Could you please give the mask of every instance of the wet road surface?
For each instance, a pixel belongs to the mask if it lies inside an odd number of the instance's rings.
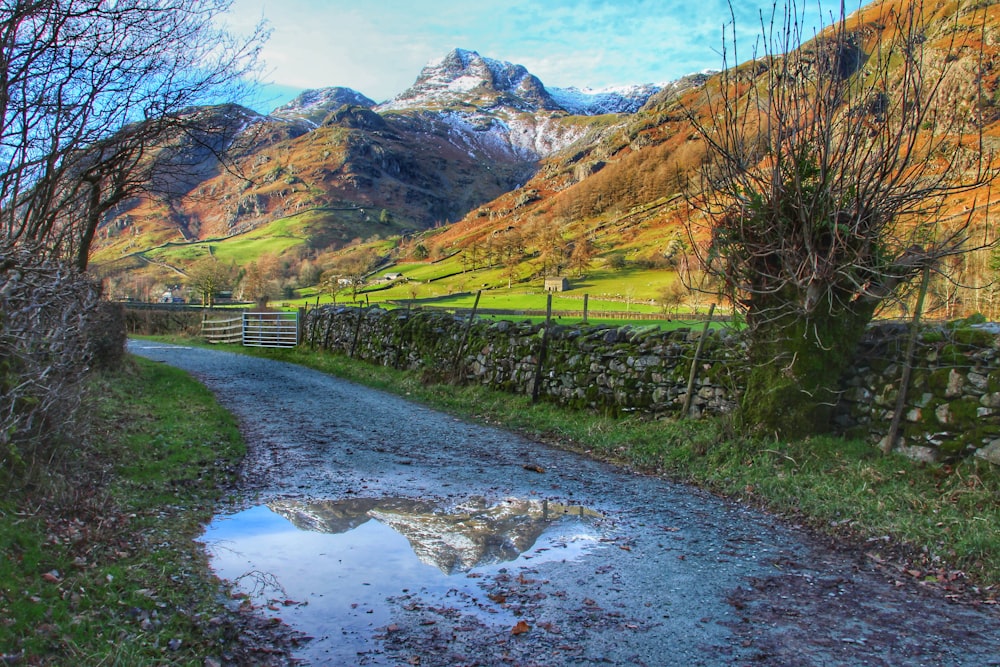
[[[1000,666],[1000,616],[995,608],[957,604],[918,586],[893,584],[857,555],[836,550],[775,518],[662,479],[637,475],[492,428],[471,424],[389,395],[297,366],[218,351],[132,341],[131,352],[185,369],[207,385],[238,419],[249,449],[243,468],[244,503],[211,523],[204,537],[217,571],[252,595],[261,608],[311,637],[297,656],[315,665],[901,665]]]

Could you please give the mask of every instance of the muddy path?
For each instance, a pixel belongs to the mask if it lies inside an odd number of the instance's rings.
[[[209,526],[205,539],[219,574],[239,582],[263,609],[310,636],[297,657],[316,665],[895,665],[1000,666],[1000,616],[995,608],[953,603],[937,592],[893,581],[855,552],[839,550],[775,518],[662,479],[637,475],[498,430],[465,422],[394,397],[296,366],[216,351],[132,341],[130,351],[192,372],[237,416],[250,449],[243,469],[244,501]]]

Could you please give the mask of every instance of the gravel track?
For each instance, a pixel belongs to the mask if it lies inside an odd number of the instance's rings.
[[[893,581],[860,554],[836,548],[776,518],[669,481],[635,474],[496,429],[468,423],[390,395],[293,365],[219,351],[131,341],[131,352],[190,371],[237,417],[249,449],[241,474],[246,496],[261,504],[295,501],[402,498],[454,509],[477,499],[489,506],[513,498],[584,506],[602,514],[599,544],[570,559],[487,568],[464,582],[480,593],[472,598],[410,589],[380,598],[379,617],[388,621],[345,640],[336,633],[298,626],[293,616],[283,616],[293,627],[317,638],[304,647],[301,657],[313,664],[434,665],[793,665],[1000,666],[1000,614],[995,607],[953,603],[937,591]],[[324,623],[348,627],[359,610],[345,609],[342,617],[325,618]]]

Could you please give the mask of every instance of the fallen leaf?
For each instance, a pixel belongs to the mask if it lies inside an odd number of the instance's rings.
[[[531,627],[525,620],[521,620],[512,628],[511,634],[518,635],[526,633],[530,631]]]
[[[551,634],[561,634],[561,629],[557,626],[550,622],[542,622],[538,625]]]

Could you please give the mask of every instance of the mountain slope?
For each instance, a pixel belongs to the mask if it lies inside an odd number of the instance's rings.
[[[555,103],[540,81],[521,66],[482,57],[478,53],[457,49],[425,68],[409,89],[381,107],[356,91],[340,87],[309,91],[265,117],[236,106],[220,107],[211,111],[231,130],[207,154],[182,147],[163,152],[185,156],[184,186],[158,191],[159,196],[134,201],[118,210],[102,230],[94,261],[112,271],[114,262],[166,241],[189,242],[233,237],[283,217],[309,211],[326,218],[309,244],[313,248],[340,247],[357,236],[359,228],[370,226],[370,233],[382,236],[423,229],[460,219],[469,211],[526,182],[536,172],[539,160],[589,135],[591,121],[568,113]],[[601,96],[600,105],[636,107],[657,89],[648,87],[632,91],[627,103],[621,95]],[[216,151],[230,149],[232,163],[220,164]]]
[[[479,209],[433,238],[439,255],[461,250],[474,254],[502,242],[497,240],[514,232],[525,247],[525,275],[538,276],[547,269],[545,257],[554,245],[561,245],[561,267],[565,272],[573,248],[584,243],[593,245],[597,254],[592,266],[608,266],[614,261],[637,267],[659,267],[667,271],[686,270],[689,239],[684,224],[693,215],[683,195],[685,183],[697,186],[696,173],[707,148],[688,120],[688,113],[705,117],[709,94],[718,99],[719,77],[706,74],[667,87],[651,97],[640,111],[588,141],[544,159],[537,174],[528,183]],[[924,133],[946,127],[952,118],[979,118],[984,128],[982,149],[994,168],[1000,167],[996,151],[1000,146],[1000,50],[994,37],[1000,29],[1000,5],[926,5],[923,49],[928,68],[947,67],[941,107],[923,126]],[[938,276],[932,284],[931,308],[942,314],[990,309],[999,292],[991,287],[990,256],[987,248],[941,268],[950,275]],[[860,63],[873,56],[879,37],[892,37],[896,18],[910,4],[898,0],[864,8],[850,19]],[[970,223],[973,243],[987,243],[998,237],[982,203],[998,201],[997,194],[982,190],[958,194],[948,200],[944,224]],[[739,67],[740,85],[750,88],[758,83],[764,65],[748,62]],[[816,62],[822,57],[811,43],[804,44],[805,62]],[[960,139],[979,152],[974,136]],[[978,291],[962,290],[957,284],[985,287]],[[926,134],[918,139],[916,151],[926,143]]]
[[[314,95],[252,124],[252,137],[245,138],[236,164],[251,178],[250,182],[220,171],[166,209],[150,206],[143,225],[162,224],[161,243],[174,216],[188,220],[189,240],[237,235],[287,216],[309,212],[312,232],[302,243],[316,250],[342,248],[355,240],[398,235],[393,253],[402,260],[416,249],[437,258],[467,251],[472,256],[488,254],[512,231],[518,236],[520,269],[508,271],[512,279],[528,281],[566,265],[566,256],[579,246],[593,247],[591,266],[606,268],[614,263],[676,271],[684,262],[689,240],[682,224],[690,215],[681,190],[703,160],[705,145],[688,121],[687,113],[705,114],[706,95],[717,94],[720,78],[706,72],[660,86],[641,87],[634,99],[628,90],[606,98],[594,91],[548,90],[522,67],[483,57],[472,51],[455,50],[423,70],[411,87],[386,104],[334,107],[345,91]],[[972,114],[985,124],[986,150],[1000,141],[1000,93],[996,92],[1000,65],[996,36],[1000,30],[1000,6],[988,5],[978,14],[957,4],[928,7],[925,43],[930,62],[951,66],[949,105],[940,114]],[[878,35],[891,28],[898,2],[869,6],[856,16],[858,48],[871,50]],[[981,53],[974,38],[962,49],[948,52],[954,34],[973,36],[985,25],[986,37]],[[986,193],[971,193],[948,204],[958,214]],[[738,68],[746,86],[754,85],[758,64],[748,63]],[[109,246],[111,259],[137,251],[142,244]],[[553,244],[561,245],[562,264],[546,265]],[[989,229],[977,218],[977,229],[989,236]],[[586,115],[619,108],[628,112]],[[942,299],[957,299],[942,286]]]

